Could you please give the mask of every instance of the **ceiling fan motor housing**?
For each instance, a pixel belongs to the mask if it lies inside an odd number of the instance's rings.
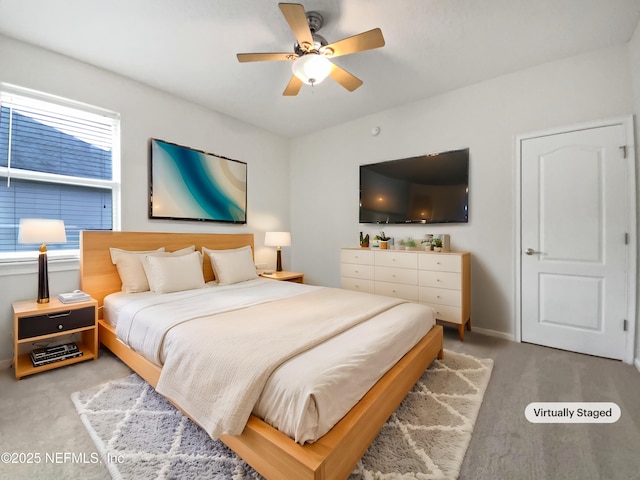
[[[328,41],[320,35],[312,32],[312,37],[314,41],[314,44],[312,48],[307,50],[303,49],[297,42],[294,45],[294,51],[298,56],[302,56],[308,53],[319,53],[321,48],[328,45]]]
[[[297,41],[294,45],[294,51],[299,57],[311,52],[318,53],[321,47],[328,45],[328,41],[322,36],[317,33],[324,24],[324,20],[321,14],[315,11],[310,11],[305,13],[307,21],[314,43],[311,49],[302,48]]]
[[[306,12],[306,17],[308,24],[312,34],[320,30],[324,22],[324,20],[321,14],[317,12],[313,11],[308,11],[310,12]]]

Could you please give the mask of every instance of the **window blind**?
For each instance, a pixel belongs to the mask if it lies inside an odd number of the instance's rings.
[[[33,250],[33,245],[21,245],[17,243],[18,227],[21,218],[54,218],[64,220],[67,233],[67,244],[47,246],[49,250],[79,248],[79,231],[85,229],[112,229],[119,214],[114,207],[118,202],[114,201],[119,194],[119,180],[113,171],[117,171],[119,146],[119,120],[116,114],[107,115],[82,108],[0,91],[0,253]]]

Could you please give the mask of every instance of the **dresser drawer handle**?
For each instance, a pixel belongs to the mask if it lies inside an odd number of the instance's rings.
[[[58,318],[65,317],[71,314],[71,313],[70,309],[69,311],[61,312],[54,314],[47,314],[48,317],[52,319]]]
[[[63,330],[64,326],[61,324],[59,324],[57,328],[59,329],[57,330]]]

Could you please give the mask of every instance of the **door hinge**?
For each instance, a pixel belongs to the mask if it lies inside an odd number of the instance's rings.
[[[628,245],[629,243],[629,233],[625,233],[624,239],[625,243],[625,245]]]
[[[628,158],[627,157],[627,146],[625,145],[619,147],[622,153],[624,159]]]
[[[628,323],[626,319],[624,319],[623,322],[623,331],[625,331],[626,332],[628,328]]]

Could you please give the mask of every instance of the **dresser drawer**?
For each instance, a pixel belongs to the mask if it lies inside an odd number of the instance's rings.
[[[431,254],[427,253],[419,256],[419,269],[424,270],[442,271],[451,272],[462,272],[462,263],[460,255],[446,254],[439,254],[435,253]]]
[[[62,332],[95,325],[95,307],[86,307],[84,308],[65,310],[54,313],[32,316],[20,317],[18,320],[18,339],[22,339]]]
[[[341,275],[344,277],[349,277],[363,279],[374,280],[374,269],[373,265],[368,265],[345,263],[341,263]]]
[[[435,312],[436,319],[458,324],[462,324],[462,309],[460,308],[451,306],[434,304],[428,304],[433,308]]]
[[[419,285],[429,287],[441,288],[458,290],[462,290],[462,277],[460,273],[445,272],[425,271],[421,270],[419,273]]]
[[[418,285],[418,272],[414,269],[408,269],[389,267],[385,267],[375,266],[375,280],[385,282],[399,283],[411,285]]]
[[[360,279],[348,277],[341,277],[341,288],[346,289],[357,291],[360,291],[368,293],[374,293],[374,281],[372,280]]]
[[[344,263],[374,265],[374,256],[372,251],[363,249],[362,250],[352,249],[341,249],[341,262]]]
[[[394,267],[412,269],[417,269],[418,261],[418,254],[410,252],[402,253],[404,252],[397,252],[381,251],[379,252],[374,252],[375,265],[378,266]]]
[[[426,287],[419,287],[419,302],[424,303],[446,305],[457,307],[462,307],[462,298],[461,291],[457,290],[440,288]]]
[[[417,302],[418,300],[418,287],[414,285],[406,285],[394,283],[383,282],[375,281],[375,294],[400,298]]]

